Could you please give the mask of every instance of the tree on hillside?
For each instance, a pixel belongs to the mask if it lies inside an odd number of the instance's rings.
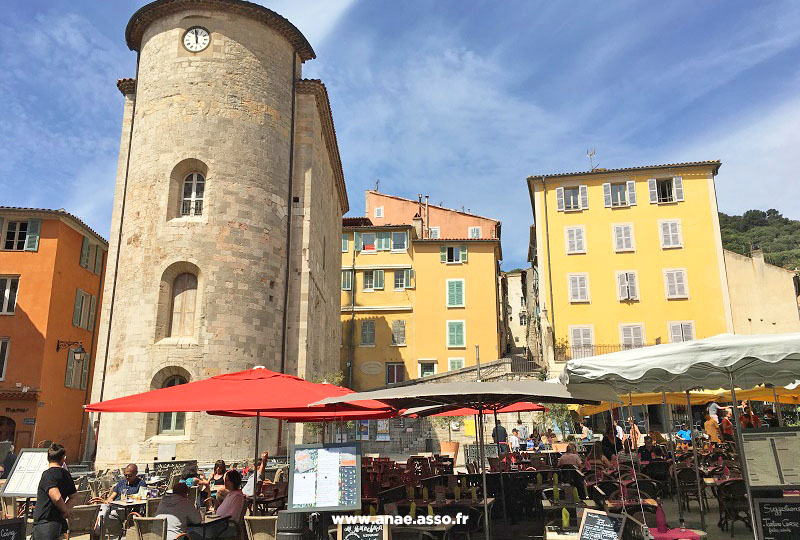
[[[765,256],[765,260],[771,264],[790,269],[800,267],[800,221],[783,217],[777,209],[769,209],[765,211],[753,209],[745,212],[740,216],[730,215],[719,213],[722,240],[724,248],[734,252],[749,256],[754,248],[761,248]]]

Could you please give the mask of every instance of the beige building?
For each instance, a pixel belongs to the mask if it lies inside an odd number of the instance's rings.
[[[793,332],[800,332],[800,315],[798,311],[798,280],[796,272],[766,263],[761,249],[755,249],[750,257],[725,250],[724,255],[733,321],[734,333],[741,334],[759,334]]]
[[[259,366],[312,379],[336,373],[339,361],[335,346],[340,339],[339,266],[338,244],[342,215],[349,207],[327,93],[321,81],[301,79],[302,64],[316,55],[302,33],[287,20],[267,8],[239,0],[154,1],[135,12],[125,34],[128,47],[137,53],[137,77],[117,83],[125,99],[110,246],[92,400],[104,400]],[[253,422],[191,413],[137,414],[102,414],[96,465],[152,461],[154,457],[239,460],[250,457],[253,445]],[[266,422],[259,443],[272,452],[285,443],[277,422]]]

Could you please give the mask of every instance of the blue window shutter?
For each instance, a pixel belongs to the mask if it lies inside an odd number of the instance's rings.
[[[81,267],[88,268],[88,262],[89,256],[90,246],[88,238],[84,236],[82,240],[82,243],[80,255],[80,261],[79,263]]]
[[[25,245],[25,251],[38,251],[40,232],[41,220],[37,219],[28,219],[27,233]],[[2,226],[2,222],[0,219],[0,229]]]
[[[68,351],[68,356],[66,365],[65,378],[65,387],[73,387],[73,378],[72,376],[74,368],[74,354],[73,349],[70,348]]]
[[[80,327],[81,320],[82,302],[82,293],[81,289],[77,289],[76,294],[74,306],[72,324],[75,326]]]
[[[96,297],[92,296],[90,300],[90,306],[89,310],[87,326],[87,330],[93,331],[94,327],[96,308]]]

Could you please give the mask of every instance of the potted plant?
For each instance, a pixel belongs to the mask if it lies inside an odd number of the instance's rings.
[[[452,441],[452,430],[455,425],[456,430],[461,426],[463,421],[461,417],[450,416],[431,418],[432,423],[437,427],[447,427],[448,433],[448,441],[440,441],[440,453],[450,455],[454,458],[457,457],[460,444],[458,441]]]

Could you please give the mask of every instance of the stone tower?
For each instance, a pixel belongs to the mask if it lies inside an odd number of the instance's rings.
[[[158,0],[139,9],[127,24],[126,39],[130,49],[137,52],[137,77],[117,82],[125,100],[110,247],[92,401],[105,400],[261,365],[310,379],[326,377],[338,371],[340,269],[338,265],[341,217],[349,207],[327,92],[321,81],[301,79],[302,64],[316,55],[296,26],[267,8],[240,0]],[[156,456],[205,461],[246,459],[252,456],[253,421],[214,417],[203,413],[121,414],[101,415],[96,465],[151,462]],[[260,444],[274,452],[279,439],[278,422],[269,421],[262,430]]]

